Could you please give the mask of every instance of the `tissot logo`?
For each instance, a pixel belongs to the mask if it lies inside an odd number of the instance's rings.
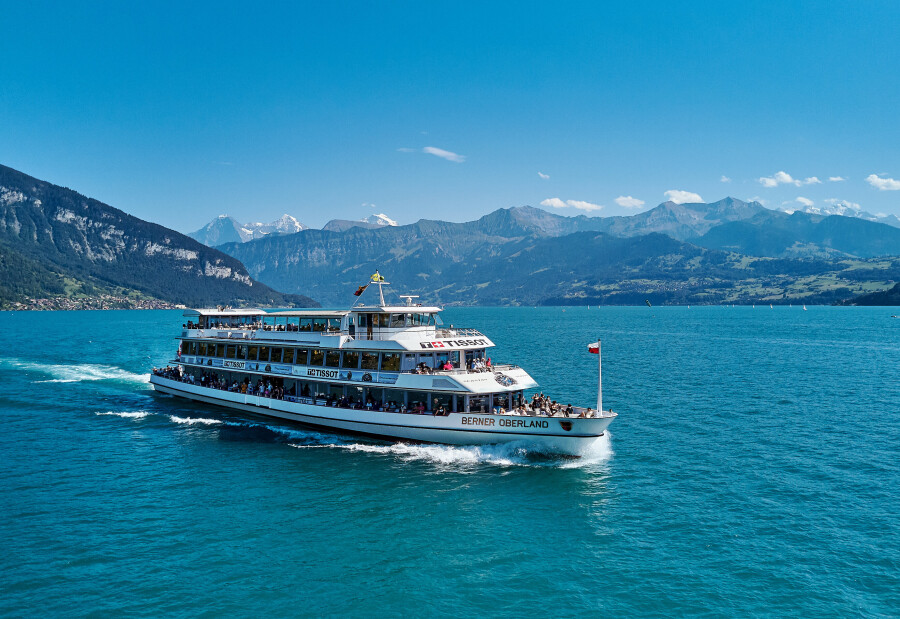
[[[421,348],[426,349],[443,348],[447,347],[454,348],[461,348],[481,346],[489,345],[486,339],[475,339],[471,340],[447,340],[427,342],[420,342]]]

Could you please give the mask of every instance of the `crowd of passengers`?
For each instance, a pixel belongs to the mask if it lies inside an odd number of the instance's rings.
[[[414,374],[433,374],[440,371],[450,371],[454,370],[453,363],[448,359],[435,367],[428,366],[425,362],[421,362],[410,372]],[[467,362],[467,371],[472,372],[489,372],[493,371],[492,362],[490,356],[486,359],[480,358],[473,358]]]
[[[248,377],[241,382],[235,381],[229,382],[212,373],[203,372],[199,380],[194,375],[184,373],[181,367],[166,366],[165,368],[153,368],[153,374],[178,381],[231,392],[283,400],[286,396],[282,386],[258,379],[255,385]],[[402,402],[377,400],[369,393],[364,402],[348,396],[338,398],[331,395],[311,394],[308,385],[304,385],[298,396],[311,399],[313,404],[341,408],[390,412],[425,414],[427,409],[423,402],[414,403],[408,407]],[[595,416],[592,408],[582,409],[577,415],[571,403],[564,406],[541,393],[533,394],[530,403],[526,403],[520,395],[515,405],[508,410],[501,406],[493,408],[495,414],[508,415],[588,418]],[[436,416],[448,415],[449,411],[435,398],[431,413]],[[480,411],[471,411],[485,413],[483,406]]]
[[[203,372],[199,380],[194,375],[186,373],[179,367],[166,366],[165,368],[154,368],[153,373],[158,376],[204,387],[262,397],[285,400],[285,392],[283,387],[258,379],[255,385],[246,377],[242,382],[234,381],[230,382],[214,374]],[[312,404],[340,408],[402,413],[425,414],[427,410],[423,402],[412,403],[408,408],[405,403],[377,400],[369,393],[364,402],[349,396],[336,397],[332,395],[311,394],[308,385],[304,385],[299,395],[312,400]],[[436,416],[447,415],[449,411],[435,398],[432,414]]]

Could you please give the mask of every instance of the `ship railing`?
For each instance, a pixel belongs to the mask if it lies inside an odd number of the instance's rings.
[[[484,337],[483,333],[476,329],[472,328],[461,328],[451,327],[449,328],[440,328],[436,330],[436,334],[437,338],[472,337]]]
[[[484,373],[508,371],[521,368],[520,366],[513,364],[495,364],[490,367],[483,370],[471,370],[464,368],[455,368],[451,370],[435,369],[429,374],[440,375],[460,375]],[[404,370],[400,373],[421,373],[414,370]]]

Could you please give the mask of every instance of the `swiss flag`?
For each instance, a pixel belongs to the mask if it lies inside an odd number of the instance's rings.
[[[590,343],[588,346],[588,351],[593,354],[599,354],[600,343],[599,342]]]

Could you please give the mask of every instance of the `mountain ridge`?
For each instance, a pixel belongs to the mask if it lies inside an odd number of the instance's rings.
[[[297,294],[284,295],[251,278],[245,267],[237,259],[202,244],[182,234],[151,222],[147,222],[75,191],[41,180],[0,164],[0,249],[4,263],[3,284],[8,296],[0,299],[4,304],[28,296],[70,294],[89,295],[91,290],[126,290],[161,300],[199,305],[228,303],[289,304],[316,304],[310,298]],[[17,272],[13,266],[18,264],[30,272]]]

